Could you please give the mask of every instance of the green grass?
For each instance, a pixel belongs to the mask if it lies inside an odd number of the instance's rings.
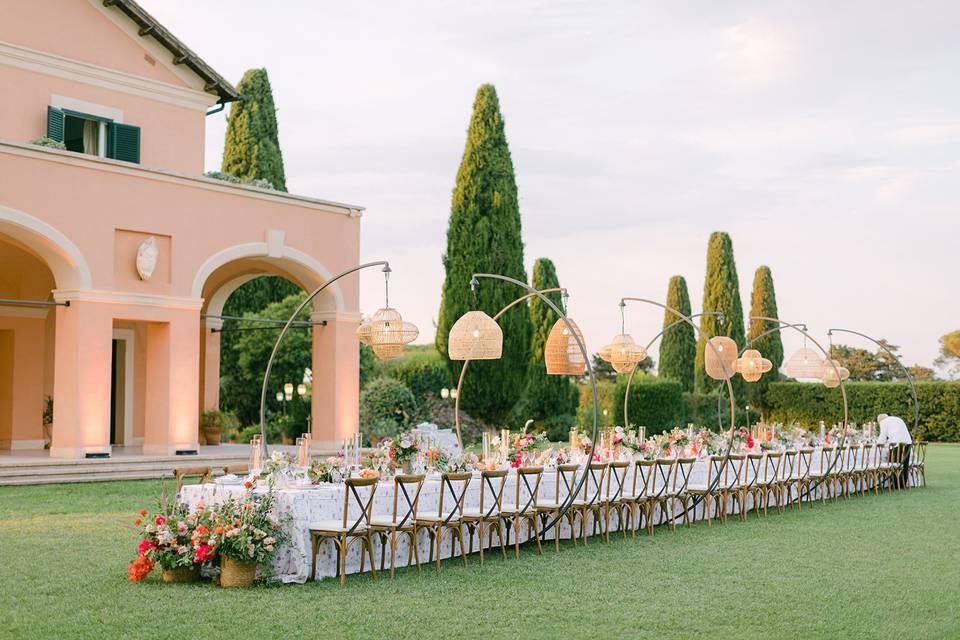
[[[448,560],[439,575],[431,568],[400,571],[395,581],[352,575],[343,589],[335,581],[228,591],[210,584],[164,586],[156,575],[140,585],[126,581],[126,565],[134,557],[135,535],[129,524],[138,508],[152,504],[158,482],[126,482],[30,487],[0,487],[0,637],[268,638],[280,636],[346,638],[604,637],[949,638],[960,638],[960,517],[960,446],[930,446],[927,489],[855,498],[797,512],[708,527],[703,523],[673,533],[658,529],[654,537],[591,542],[587,548],[563,545],[558,555],[549,546],[542,557],[525,547],[519,561],[494,557],[482,568],[473,560],[467,569]]]

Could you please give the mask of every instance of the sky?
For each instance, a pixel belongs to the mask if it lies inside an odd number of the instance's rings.
[[[828,327],[853,329],[900,345],[906,364],[932,365],[940,336],[959,327],[960,90],[955,77],[960,55],[960,4],[952,2],[699,2],[669,3],[596,1],[374,2],[259,1],[140,0],[146,9],[233,83],[250,67],[267,67],[278,109],[280,139],[290,192],[364,206],[361,258],[391,261],[391,302],[422,331],[418,342],[432,341],[439,303],[450,201],[476,88],[487,81],[497,87],[518,182],[528,275],[536,257],[550,257],[571,296],[569,309],[594,352],[619,331],[618,300],[625,295],[664,300],[670,275],[686,276],[695,313],[701,307],[707,240],[713,230],[732,235],[745,316],[755,268],[768,264],[774,276],[780,319],[804,323],[825,346]],[[644,344],[661,329],[662,310],[640,304],[627,306],[627,331]],[[207,121],[206,168],[219,169],[226,123],[224,113]],[[361,278],[361,311],[371,313],[382,304],[382,276],[372,271]],[[799,333],[785,332],[787,354],[801,345]],[[837,337],[837,342],[869,347],[863,339]]]

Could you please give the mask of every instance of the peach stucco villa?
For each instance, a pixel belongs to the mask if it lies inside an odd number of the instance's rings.
[[[219,317],[228,295],[243,283],[260,274],[279,274],[309,290],[359,261],[360,207],[227,183],[203,177],[204,133],[207,111],[239,98],[235,89],[132,0],[32,0],[28,2],[4,2],[0,22],[0,441],[1,449],[43,449],[45,440],[44,410],[52,397],[51,457],[78,458],[103,456],[117,445],[140,445],[144,454],[173,455],[197,450],[199,413],[219,405]],[[358,429],[358,356],[355,330],[359,320],[357,279],[350,276],[330,286],[316,301],[313,318],[328,321],[313,331],[313,438],[316,443],[335,443]],[[28,141],[47,136],[67,143],[67,151],[32,145]]]

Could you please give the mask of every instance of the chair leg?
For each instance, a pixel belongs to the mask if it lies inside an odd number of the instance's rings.
[[[367,551],[370,558],[371,574],[374,580],[378,579],[377,578],[377,573],[374,561],[373,550],[373,543],[372,538],[369,533],[363,538],[366,545]],[[361,551],[362,554],[362,548]]]
[[[484,564],[484,541],[483,537],[484,529],[484,523],[482,519],[478,524],[479,532],[479,547],[480,565],[483,566]],[[470,542],[470,552],[472,555],[473,545],[473,535],[471,531]]]
[[[311,562],[310,579],[316,581],[316,562],[319,549],[320,540],[318,536],[314,535],[311,535],[311,545],[312,551]]]
[[[345,567],[347,551],[345,535],[337,540],[337,545],[339,550],[338,561],[339,566],[338,568],[340,583],[341,587],[345,585]]]

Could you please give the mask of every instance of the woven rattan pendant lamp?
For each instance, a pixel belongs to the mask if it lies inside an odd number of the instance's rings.
[[[763,358],[760,352],[754,349],[748,349],[735,362],[734,368],[743,378],[746,382],[755,382],[759,380],[763,373],[769,372],[772,368],[772,364],[770,360]]]
[[[850,374],[848,369],[842,366],[838,360],[833,359],[824,361],[822,367],[821,378],[825,387],[830,388],[834,388],[839,386],[841,381],[847,380]]]
[[[385,270],[385,307],[377,310],[369,321],[360,325],[357,330],[357,336],[361,343],[371,346],[376,356],[381,359],[390,359],[398,357],[403,353],[405,345],[410,343],[418,337],[419,331],[417,327],[411,323],[403,321],[401,314],[389,306],[389,270]]]
[[[824,360],[818,355],[816,351],[808,347],[804,346],[794,353],[788,360],[784,369],[785,373],[790,377],[798,379],[817,379],[821,378],[824,364]]]
[[[499,325],[488,315],[482,311],[476,310],[468,312],[459,318],[450,330],[448,338],[448,354],[451,360],[495,360],[501,358],[503,343],[503,332]]]
[[[723,380],[731,378],[735,372],[735,365],[738,349],[735,341],[727,336],[715,336],[710,338],[704,350],[704,367],[708,376],[716,380]]]
[[[557,320],[551,329],[544,347],[544,356],[546,372],[549,375],[560,375],[581,376],[586,372],[586,362],[578,346],[577,337],[583,342],[582,332],[572,319],[568,319],[570,328],[563,318]],[[563,311],[567,313],[566,307],[567,295],[565,291],[562,297],[564,302]],[[569,331],[571,326],[574,332]]]
[[[619,373],[631,373],[639,363],[646,359],[647,354],[644,348],[636,344],[634,340],[630,335],[625,333],[624,309],[625,303],[621,300],[620,304],[621,322],[621,332],[615,336],[610,343],[602,348],[598,355],[602,359],[610,363],[613,369]]]

